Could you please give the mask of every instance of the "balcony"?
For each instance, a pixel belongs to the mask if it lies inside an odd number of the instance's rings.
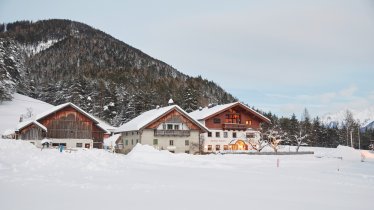
[[[190,130],[154,130],[154,136],[173,136],[182,137],[186,137],[190,136]]]
[[[223,124],[223,129],[226,130],[244,130],[248,129],[248,125],[244,124],[227,123],[226,123]]]

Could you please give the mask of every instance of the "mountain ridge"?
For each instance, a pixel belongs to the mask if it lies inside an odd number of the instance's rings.
[[[373,122],[374,122],[374,107],[369,107],[367,108],[362,110],[348,109],[341,110],[337,112],[332,113],[328,113],[324,115],[321,117],[321,122],[325,125],[332,127],[330,126],[337,126],[342,125],[345,119],[346,113],[349,110],[352,114],[354,119],[360,123],[361,128],[365,128]]]
[[[104,119],[115,125],[119,125],[131,119],[140,113],[160,105],[165,105],[170,97],[183,108],[189,111],[196,109],[200,106],[205,106],[209,103],[226,103],[238,100],[213,82],[199,77],[192,77],[180,72],[164,62],[156,59],[129,45],[99,30],[93,28],[85,24],[69,20],[52,19],[34,22],[28,21],[21,21],[7,24],[5,33],[5,24],[0,24],[0,54],[3,58],[2,75],[12,75],[8,78],[0,78],[3,81],[9,81],[15,84],[9,89],[54,105],[70,101],[80,106],[85,110]],[[15,62],[4,62],[10,60]]]

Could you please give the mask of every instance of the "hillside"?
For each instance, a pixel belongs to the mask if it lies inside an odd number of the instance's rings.
[[[235,98],[213,82],[197,77],[191,77],[180,72],[169,65],[152,57],[101,31],[84,24],[68,20],[44,20],[33,23],[26,21],[11,23],[4,25],[0,25],[0,82],[4,84],[0,90],[0,101],[8,99],[14,91],[46,102],[55,105],[70,101],[80,106],[85,110],[108,121],[114,125],[119,125],[133,118],[143,111],[151,109],[159,105],[165,105],[169,98],[173,98],[176,103],[188,111],[196,109],[209,103],[222,103],[233,102]]]
[[[15,130],[16,126],[20,119],[21,115],[24,115],[27,119],[28,115],[35,115],[43,112],[44,111],[53,107],[53,105],[19,94],[15,93],[12,97],[13,97],[13,101],[6,101],[0,104],[0,114],[1,118],[0,123],[0,136],[7,130]]]

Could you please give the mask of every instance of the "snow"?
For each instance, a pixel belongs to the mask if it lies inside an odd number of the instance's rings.
[[[6,130],[1,134],[5,136],[11,135],[15,133],[15,131],[11,129],[8,129]]]
[[[49,104],[29,97],[16,93],[12,95],[14,97],[12,101],[4,101],[4,102],[0,104],[0,133],[4,133],[7,130],[15,130],[20,119],[21,114],[25,114],[26,113],[28,108],[32,108],[33,112],[33,114],[38,114],[44,111],[53,107],[55,106]]]
[[[348,109],[351,113],[352,112],[354,120],[359,120],[359,123],[360,121],[362,127],[365,127],[374,121],[374,107],[369,107],[369,108],[361,110]],[[346,110],[341,110],[337,112],[333,113],[328,113],[321,117],[321,122],[326,125],[335,124],[339,123],[341,125],[343,121],[344,122],[346,115],[346,111],[348,110],[344,109]]]
[[[37,149],[32,144],[22,141],[0,139],[0,197],[1,209],[57,209],[149,209],[249,209],[301,209],[305,210],[326,209],[372,209],[372,194],[374,190],[374,163],[373,158],[363,162],[356,158],[357,152],[347,147],[329,148],[301,148],[307,150],[312,150],[324,157],[316,157],[312,155],[284,156],[215,155],[196,156],[187,154],[173,154],[166,151],[158,151],[149,146],[138,145],[127,155],[114,154],[101,150],[82,150],[61,153],[56,149]],[[334,158],[335,155],[342,155],[344,159]],[[276,163],[279,158],[279,165],[278,169]]]
[[[115,132],[116,132],[136,131],[141,129],[145,126],[157,119],[163,115],[174,109],[176,109],[180,112],[182,113],[192,121],[204,130],[208,130],[202,124],[195,120],[189,117],[189,114],[187,113],[181,108],[177,105],[170,105],[170,106],[159,108],[153,109],[143,113],[135,118],[119,127]]]
[[[115,146],[116,145],[116,141],[118,140],[121,135],[122,134],[117,134],[113,135],[105,139],[104,140],[104,146],[109,146],[107,147],[111,146]]]
[[[34,45],[24,45],[24,47],[23,47],[27,54],[29,56],[37,54],[49,48],[55,44],[64,39],[52,39],[45,41],[41,41]]]
[[[47,131],[47,128],[43,125],[38,122],[39,121],[34,120],[30,120],[28,121],[20,122],[17,126],[16,130],[18,131],[19,130],[31,124],[34,124],[41,128],[45,131]]]

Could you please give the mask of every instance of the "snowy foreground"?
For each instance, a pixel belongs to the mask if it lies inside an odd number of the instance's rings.
[[[152,147],[139,145],[128,155],[112,154],[102,150],[84,150],[68,153],[61,153],[54,149],[41,150],[26,142],[0,139],[0,209],[8,210],[23,209],[90,209],[256,209],[360,209],[373,209],[374,179],[374,159],[368,159],[364,162],[360,162],[360,153],[347,147],[340,147],[336,149],[312,148],[316,153],[315,155],[283,156],[214,155],[196,156],[185,154],[174,154],[164,151],[156,151]],[[280,168],[276,167],[277,157],[280,161]],[[343,157],[342,160],[335,157]]]

